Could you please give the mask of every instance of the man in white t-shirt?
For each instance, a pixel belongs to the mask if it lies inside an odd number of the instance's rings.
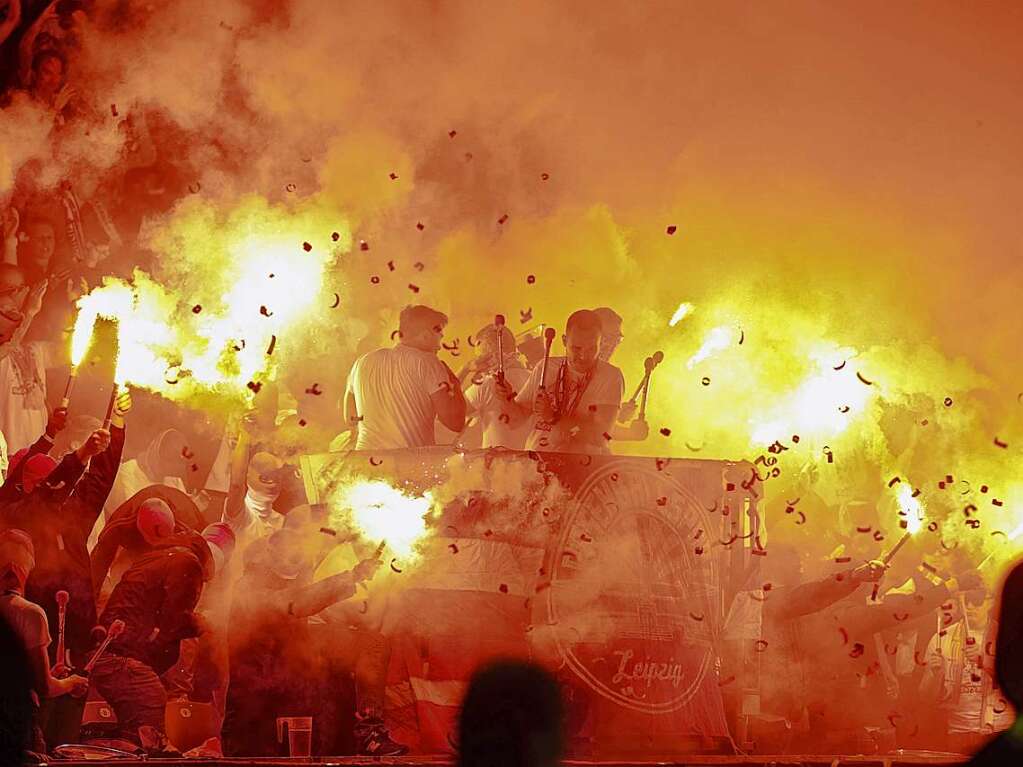
[[[468,378],[470,384],[464,389],[468,412],[479,419],[482,430],[482,448],[501,447],[522,450],[530,429],[525,421],[515,427],[511,427],[506,400],[498,395],[496,389],[496,379],[499,373],[497,361],[499,354],[504,353],[503,375],[515,390],[524,386],[529,377],[529,372],[523,364],[517,351],[514,334],[505,326],[501,326],[502,339],[499,347],[497,326],[489,325],[477,332],[477,357],[465,366],[458,376],[463,385]]]
[[[358,424],[357,450],[385,450],[435,445],[434,424],[436,420],[452,431],[459,432],[464,428],[466,405],[457,377],[437,356],[448,317],[424,305],[406,307],[401,313],[399,323],[399,343],[392,348],[382,348],[365,354],[356,361],[349,375],[344,402],[345,422]]]
[[[526,449],[557,452],[592,453],[609,453],[611,430],[620,407],[624,391],[624,378],[619,368],[598,358],[603,324],[599,316],[591,310],[578,310],[569,317],[562,339],[567,353],[565,357],[550,357],[545,381],[540,380],[543,373],[543,362],[537,364],[524,385],[517,393],[508,382],[498,385],[498,394],[509,399],[510,425],[514,426],[531,417],[531,431],[526,442]]]

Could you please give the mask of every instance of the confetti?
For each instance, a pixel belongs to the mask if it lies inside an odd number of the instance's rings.
[[[421,231],[425,230],[425,225],[421,222],[417,222],[416,226],[417,230]]]
[[[303,242],[302,246],[304,251],[309,252],[313,249],[311,243],[307,242]]]
[[[702,385],[705,386],[709,386],[712,380],[708,377],[703,377],[701,380]]]
[[[702,450],[702,446],[694,446],[687,442],[685,442],[685,444],[686,448],[693,452],[698,452]]]
[[[544,172],[542,173],[541,174],[541,178],[544,182],[545,181],[549,180],[550,177],[548,173]]]
[[[497,223],[502,225],[506,223],[509,217],[508,214],[504,214],[498,219]]]
[[[261,305],[260,310],[260,314],[264,316],[269,317],[273,316],[273,312],[269,311],[265,305]]]
[[[370,278],[370,282],[375,285],[380,283],[380,277],[375,275]]]
[[[457,135],[457,131],[455,130],[451,130],[448,132],[449,138],[453,138]]]
[[[398,568],[395,563],[397,562],[396,558],[392,558],[390,564],[390,568],[393,572],[398,573],[403,573],[402,569]]]
[[[656,499],[656,503],[658,506],[662,506],[662,507],[666,505],[668,500],[667,496],[663,496]]]
[[[528,275],[526,280],[528,285],[529,284],[531,285],[536,283],[536,279],[535,275],[531,274],[529,275]]]
[[[417,271],[421,272],[424,270],[425,266],[422,262],[416,262],[413,266]]]
[[[879,542],[883,540],[885,536],[879,531],[874,531],[873,535],[872,536],[874,540]]]
[[[307,426],[307,422],[304,418],[300,418],[298,422],[299,426],[303,427]]]
[[[676,233],[677,229],[676,225],[669,225],[666,229],[666,234],[670,236],[670,235],[674,235]]]
[[[368,460],[371,465],[375,467],[382,465],[384,459],[377,459],[371,455]]]
[[[390,172],[392,173],[389,173],[389,178],[392,180],[397,180],[399,175],[394,172]]]
[[[953,403],[953,401],[951,397],[946,397],[943,402],[946,408],[947,407],[951,407]]]
[[[857,642],[856,644],[855,642],[852,649],[849,653],[849,657],[857,658],[863,655],[865,649],[862,643]]]
[[[671,432],[671,428],[661,428],[659,431],[662,435],[666,437],[670,436]]]
[[[292,192],[292,193],[296,191],[297,187],[294,183],[288,183],[285,188],[287,192]]]
[[[506,594],[509,592],[509,588],[507,584],[506,584],[501,583],[499,587],[499,591],[502,593]]]
[[[901,622],[907,620],[909,616],[909,612],[903,613],[899,613],[895,612],[897,613],[893,613],[893,617],[896,621]]]
[[[337,231],[333,231],[335,232],[332,232],[331,237],[332,241],[336,242],[340,239],[340,235]]]
[[[744,330],[740,330],[740,336],[739,338],[738,345],[743,345],[745,337],[745,335]]]
[[[894,476],[888,483],[888,487],[890,488],[897,484],[901,482],[901,478],[897,476]]]
[[[201,185],[198,181],[188,186],[188,190],[193,194],[197,194],[201,189]]]
[[[258,393],[262,387],[262,383],[253,381],[247,382],[247,387],[255,393]]]
[[[839,412],[843,414],[848,413],[851,407],[847,406],[843,406],[839,408]]]
[[[702,615],[697,615],[696,613],[690,612],[689,617],[693,620],[698,622],[702,622],[704,620],[704,616]]]
[[[838,365],[833,367],[833,370],[838,371],[842,370],[845,366],[847,362],[848,361],[844,361]]]
[[[359,245],[361,251],[367,251],[371,248],[369,248],[369,244],[368,242],[364,240],[360,240]]]
[[[584,542],[591,542],[594,540],[591,536],[584,532],[580,534],[580,540]]]
[[[758,639],[754,644],[755,651],[759,652],[763,652],[768,646],[768,642],[763,639]]]
[[[334,294],[334,301],[329,308],[337,308],[341,301],[339,293],[335,292]]]
[[[387,265],[390,271],[395,271],[395,265],[393,260],[387,262]]]
[[[520,324],[524,324],[530,321],[533,316],[531,307],[526,310],[519,310],[520,318]]]
[[[873,382],[863,377],[861,373],[857,372],[856,375],[859,380],[864,384],[869,386],[873,385]]]
[[[192,312],[195,314],[199,314],[202,310],[202,306],[198,304],[197,304],[192,307]]]
[[[1002,507],[1004,502],[1000,500],[996,498],[992,498],[992,505],[998,507]]]
[[[315,395],[313,396],[318,396],[322,395],[323,391],[319,387],[318,383],[314,382],[311,387],[306,388],[305,393]]]
[[[452,554],[456,554],[459,553],[459,549],[457,545],[454,543],[452,543],[448,545],[448,547],[452,552]]]
[[[275,347],[277,339],[276,335],[272,335],[266,353],[268,356],[273,354]]]
[[[413,293],[419,293],[420,289],[417,285],[410,283],[409,282],[408,287]]]
[[[117,117],[119,116],[116,104],[111,104],[110,107],[111,113],[113,117]]]
[[[705,549],[701,546],[697,546],[694,550],[695,555],[699,556],[703,554],[704,550]]]
[[[798,511],[798,520],[794,524],[799,525],[805,524],[806,520],[806,515],[802,511]]]
[[[842,627],[838,627],[838,630],[842,636],[843,641],[843,645],[848,644],[849,636],[847,630]]]
[[[981,494],[986,494],[990,488],[986,485],[981,485],[980,490]]]
[[[863,527],[861,526],[857,526],[856,531],[860,533],[867,533],[871,532],[872,528],[871,526],[867,526]]]
[[[1002,441],[996,436],[994,439],[994,446],[1004,449],[1008,448],[1008,444]]]

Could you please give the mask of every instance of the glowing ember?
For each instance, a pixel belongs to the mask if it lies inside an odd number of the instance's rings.
[[[673,327],[686,317],[693,311],[694,307],[691,303],[686,302],[682,302],[676,310],[669,321],[668,326]]]
[[[426,518],[433,504],[433,496],[428,492],[421,496],[415,496],[404,493],[385,481],[375,480],[360,480],[343,487],[334,495],[332,504],[335,514],[347,519],[364,537],[373,542],[386,541],[387,547],[398,557],[405,560],[414,557],[416,544],[427,534]]]

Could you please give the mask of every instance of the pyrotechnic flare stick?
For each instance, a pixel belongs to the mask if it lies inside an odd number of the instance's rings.
[[[663,361],[665,355],[660,351],[656,351],[645,363],[646,372],[638,420],[644,421],[648,397],[651,375],[655,367]]]
[[[645,371],[644,375],[631,398],[627,402],[634,404],[646,385],[650,374],[652,359],[652,357],[647,357],[644,363]]]
[[[540,389],[546,389],[546,376],[552,344],[557,333],[554,328],[548,327],[544,332],[545,350],[541,370],[541,377],[539,385]]]
[[[498,350],[498,368],[497,377],[498,383],[504,379],[504,363],[503,340],[503,332],[505,325],[505,317],[501,314],[496,314],[494,323],[497,332]]]
[[[385,548],[387,542],[384,538],[378,545],[374,553],[374,559],[379,559]]]
[[[107,649],[110,643],[122,633],[125,627],[124,620],[118,619],[112,622],[105,637],[93,656],[86,665],[84,669],[85,675],[89,675],[98,661],[99,661]]]
[[[901,548],[911,539],[912,533],[907,530],[891,550],[884,555],[882,559],[883,564],[888,565]],[[872,590],[871,601],[876,601],[880,586],[880,578],[874,585]]]
[[[77,369],[72,367],[71,372],[68,377],[64,394],[61,401],[61,407],[66,409],[69,405],[71,395],[76,381]]]
[[[56,593],[55,597],[58,608],[58,639],[56,653],[56,663],[54,671],[54,675],[60,678],[66,677],[70,670],[70,664],[67,663],[65,645],[65,626],[67,605],[69,601],[69,594],[66,590],[61,590]]]
[[[109,430],[111,426],[112,415],[115,407],[117,397],[119,393],[119,386],[116,382],[112,388],[110,397],[103,424],[103,430]]]

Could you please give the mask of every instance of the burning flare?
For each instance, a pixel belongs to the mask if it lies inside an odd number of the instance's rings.
[[[907,523],[906,529],[908,533],[915,534],[922,526],[925,518],[923,505],[918,499],[913,497],[913,490],[909,485],[901,484],[897,493],[897,498],[900,509],[904,514],[899,516]]]
[[[667,326],[673,327],[686,317],[693,311],[694,307],[691,303],[686,302],[682,302],[678,307],[669,321]]]
[[[372,542],[386,541],[388,547],[398,558],[406,560],[413,557],[416,545],[427,535],[427,517],[434,503],[433,495],[429,491],[421,496],[409,495],[381,480],[358,480],[341,488],[333,497],[333,516],[337,516]]]

